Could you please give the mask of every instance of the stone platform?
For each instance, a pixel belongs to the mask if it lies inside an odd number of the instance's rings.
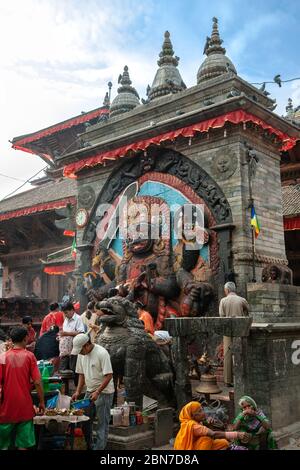
[[[154,430],[153,426],[150,422],[149,424],[143,424],[134,426],[124,427],[118,427],[110,426],[107,445],[107,449],[112,450],[135,450],[150,449],[154,447]]]

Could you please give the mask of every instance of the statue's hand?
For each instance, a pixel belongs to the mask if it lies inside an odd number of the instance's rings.
[[[144,270],[142,273],[141,272],[137,278],[136,282],[139,283],[140,283],[145,280],[146,276],[146,272]]]
[[[190,295],[194,298],[197,298],[201,291],[201,283],[197,281],[190,281],[185,285],[184,290],[185,294],[192,294]]]
[[[192,281],[188,282],[187,282],[184,287],[184,292],[185,294],[189,294],[191,290],[192,290],[194,286],[194,282]]]

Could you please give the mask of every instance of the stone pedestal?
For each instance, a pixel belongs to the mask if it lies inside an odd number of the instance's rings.
[[[154,445],[154,431],[149,424],[141,424],[141,425],[125,427],[116,427],[110,426],[107,444],[107,450],[134,450],[151,449]]]
[[[295,286],[269,283],[256,283],[247,285],[248,298],[253,318],[250,334],[247,338],[234,338],[235,377],[236,412],[238,407],[238,398],[245,394],[252,396],[270,419],[277,438],[285,444],[289,437],[300,431],[300,288]]]
[[[258,322],[281,322],[285,323],[290,322],[300,322],[300,287],[275,283],[247,283],[247,297],[250,307],[253,321]]]
[[[169,441],[173,436],[173,409],[171,408],[158,409],[156,413],[155,428],[155,446],[161,446],[169,442]]]
[[[175,392],[178,411],[192,399],[192,395],[191,384],[188,376],[189,368],[187,358],[188,343],[191,336],[196,336],[200,334],[206,334],[208,335],[217,334],[221,336],[242,337],[246,337],[249,333],[250,327],[252,322],[252,318],[239,317],[231,318],[209,317],[187,318],[170,318],[165,320],[165,327],[173,338],[172,353],[176,370],[175,387]]]
[[[251,323],[252,319],[243,317],[231,318],[192,318],[170,319],[165,320],[166,327],[175,341],[174,355],[176,366],[176,393],[179,409],[191,399],[189,392],[190,383],[187,374],[189,370],[184,368],[185,360],[184,354],[185,350],[185,343],[189,335],[206,332],[210,335],[215,333],[221,336],[231,336],[233,340],[234,368],[234,384],[235,412],[239,412],[238,401],[244,395],[251,395],[270,420],[280,445],[284,445],[290,436],[295,435],[300,431],[300,316],[297,307],[298,287],[267,284],[252,284],[247,288],[250,293],[250,305],[255,301],[253,307],[259,321]],[[279,312],[276,319],[272,315],[271,308]],[[286,295],[286,304],[282,300]],[[279,317],[283,321],[276,321]],[[273,318],[272,322],[266,319]]]

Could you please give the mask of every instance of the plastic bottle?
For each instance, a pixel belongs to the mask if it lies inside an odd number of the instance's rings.
[[[130,412],[129,418],[130,426],[136,426],[136,416],[135,412]]]
[[[111,410],[111,414],[113,417],[113,426],[121,426],[122,424],[122,408],[120,407],[115,407],[115,408]]]
[[[122,405],[123,410],[122,423],[123,426],[129,426],[130,424],[130,407],[126,400],[123,406]]]
[[[143,424],[143,420],[142,413],[141,411],[136,411],[136,424],[138,425]]]

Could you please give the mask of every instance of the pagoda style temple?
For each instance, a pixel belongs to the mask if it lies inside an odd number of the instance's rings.
[[[298,141],[296,146],[288,152],[283,152],[281,162],[281,176],[282,186],[283,208],[286,252],[290,267],[293,271],[294,285],[300,285],[300,252],[299,248],[300,244],[300,144]],[[286,119],[300,127],[300,106],[294,108],[291,98],[288,101]]]
[[[102,107],[80,115],[31,134],[14,138],[12,143],[13,148],[37,155],[47,163],[46,175],[32,182],[34,188],[3,200],[0,204],[0,231],[1,235],[0,258],[3,268],[2,296],[11,298],[17,296],[33,296],[55,301],[60,300],[67,291],[75,293],[75,280],[72,274],[75,268],[75,262],[71,252],[72,239],[75,235],[75,225],[73,231],[61,229],[56,226],[55,221],[64,218],[56,212],[69,207],[76,208],[76,183],[63,177],[62,170],[58,168],[55,162],[56,156],[70,150],[80,148],[83,144],[78,135],[84,132],[86,128],[108,117],[108,94]]]

